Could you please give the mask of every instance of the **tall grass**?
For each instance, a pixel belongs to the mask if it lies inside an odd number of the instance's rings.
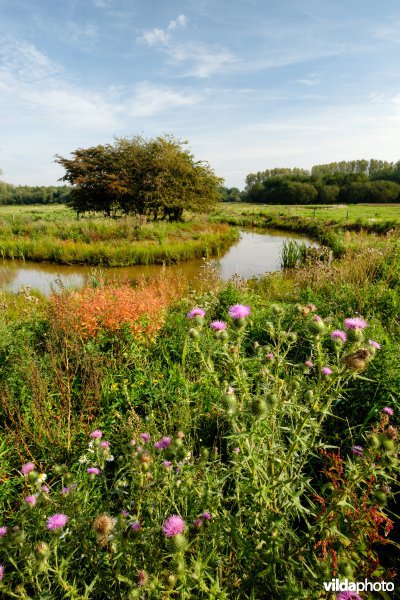
[[[280,264],[282,269],[287,269],[296,268],[300,266],[304,261],[306,254],[307,249],[307,245],[303,242],[298,242],[294,240],[284,241],[282,247],[280,259]]]

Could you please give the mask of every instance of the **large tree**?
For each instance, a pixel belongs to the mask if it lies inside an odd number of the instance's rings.
[[[99,146],[86,149],[79,149],[72,153],[73,158],[69,159],[57,156],[55,160],[65,168],[66,173],[62,179],[74,185],[70,205],[79,212],[90,210],[101,210],[108,214],[118,209],[124,212],[176,220],[180,218],[184,209],[202,212],[210,210],[221,197],[220,187],[222,180],[216,176],[208,164],[194,159],[182,142],[170,136],[147,139],[138,136],[130,138],[117,138],[113,145]]]

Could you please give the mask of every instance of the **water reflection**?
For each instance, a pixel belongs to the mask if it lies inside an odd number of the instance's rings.
[[[246,279],[279,269],[279,258],[283,242],[292,239],[300,239],[312,245],[312,242],[301,236],[268,230],[264,233],[249,231],[241,231],[241,236],[239,241],[227,251],[225,255],[211,261],[211,265],[223,280],[229,280],[235,273]],[[24,286],[28,286],[48,295],[58,279],[67,287],[82,287],[88,280],[93,267],[78,265],[61,265],[45,263],[14,261],[7,260],[0,262],[0,289],[17,292]],[[159,273],[162,267],[157,264],[147,266],[117,267],[101,267],[102,272],[108,280],[121,279],[133,281],[141,275],[150,276]],[[193,283],[199,278],[204,262],[200,259],[165,267],[167,277],[183,277]]]

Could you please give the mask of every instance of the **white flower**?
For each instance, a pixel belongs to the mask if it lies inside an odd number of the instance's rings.
[[[82,455],[79,459],[78,462],[81,464],[87,463],[88,461],[88,459],[86,455]]]
[[[108,462],[114,461],[114,457],[115,456],[111,455],[105,458],[107,459],[104,459]]]
[[[39,473],[41,474],[38,477],[37,482],[42,483],[47,479],[47,474],[43,473]]]

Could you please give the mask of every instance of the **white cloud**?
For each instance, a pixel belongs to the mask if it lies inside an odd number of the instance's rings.
[[[170,64],[180,66],[184,69],[183,76],[188,77],[193,77],[201,79],[207,78],[221,71],[234,62],[235,58],[233,54],[224,48],[217,45],[210,46],[200,42],[191,41],[189,42],[176,42],[173,37],[171,32],[175,32],[178,28],[182,28],[186,27],[188,20],[186,16],[181,13],[175,20],[171,20],[166,29],[156,28],[144,31],[138,41],[146,43],[149,47],[158,47],[166,54],[170,61]]]
[[[398,44],[400,44],[400,17],[393,18],[393,16],[388,24],[383,25],[376,30],[375,35],[378,39],[382,39],[388,41]]]
[[[143,41],[151,46],[165,45],[169,41],[170,37],[169,35],[165,30],[157,28],[145,31],[139,41]]]
[[[168,26],[168,30],[173,30],[180,27],[186,27],[187,23],[188,20],[186,16],[182,14],[180,14],[175,20],[171,20]]]
[[[137,117],[145,117],[170,110],[173,108],[192,105],[202,100],[200,95],[189,94],[163,86],[159,86],[148,82],[142,82],[135,87],[133,99],[127,106],[130,115]]]

